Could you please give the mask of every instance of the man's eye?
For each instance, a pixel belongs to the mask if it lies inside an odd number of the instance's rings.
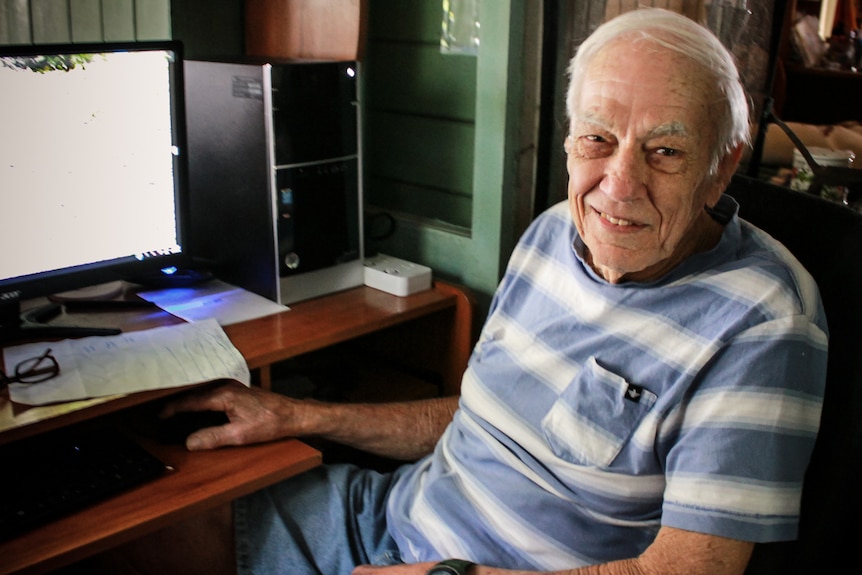
[[[685,155],[681,150],[667,147],[660,147],[655,149],[648,155],[650,163],[654,168],[667,173],[678,173],[684,170],[686,164]]]
[[[574,149],[574,153],[579,156],[588,159],[604,157],[612,153],[613,145],[600,135],[585,135],[576,139]]]

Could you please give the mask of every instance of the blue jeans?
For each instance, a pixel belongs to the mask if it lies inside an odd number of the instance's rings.
[[[394,541],[387,531],[385,511],[390,488],[402,471],[384,474],[347,465],[331,465],[317,468],[238,500],[234,504],[237,562],[238,574],[348,575],[357,564],[389,565],[401,563],[400,555]]]

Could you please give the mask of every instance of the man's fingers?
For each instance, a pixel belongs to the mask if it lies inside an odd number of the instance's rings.
[[[225,397],[225,391],[231,386],[227,383],[226,385],[200,392],[191,392],[171,400],[167,402],[160,412],[160,417],[167,418],[181,412],[198,411],[219,411],[226,412],[228,403]]]
[[[207,450],[229,445],[236,445],[241,444],[234,440],[233,434],[229,433],[229,424],[216,427],[210,427],[198,430],[190,434],[186,439],[186,448],[191,451]]]

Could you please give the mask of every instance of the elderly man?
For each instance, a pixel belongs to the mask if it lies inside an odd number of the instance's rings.
[[[298,401],[259,390],[230,385],[174,404],[168,411],[218,409],[230,416],[228,425],[199,431],[187,439],[191,450],[295,436],[322,436],[378,454],[416,461],[384,475],[345,466],[323,467],[239,501],[219,525],[236,530],[236,563],[241,573],[457,574],[486,575],[505,572],[742,574],[755,542],[791,539],[796,535],[802,480],[818,426],[826,362],[826,325],[816,286],[798,262],[769,236],[737,218],[735,202],[722,194],[747,142],[749,109],[731,56],[706,29],[669,11],[646,9],[625,14],[600,27],[581,47],[572,63],[568,108],[572,128],[565,142],[570,198],[537,218],[514,251],[462,383],[462,397],[383,405],[343,405]],[[218,547],[190,531],[185,535],[211,551]]]

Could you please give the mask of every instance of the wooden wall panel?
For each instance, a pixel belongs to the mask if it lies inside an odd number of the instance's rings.
[[[15,44],[154,40],[171,38],[171,0],[0,0],[0,44]]]
[[[424,221],[433,222],[437,227],[448,228],[450,233],[458,233],[469,237],[468,231],[471,227],[472,221],[473,200],[471,195],[463,195],[451,190],[436,189],[426,186],[422,186],[392,179],[382,179],[370,176],[365,179],[366,188],[373,191],[373,205],[368,212],[374,214],[381,211],[388,211],[378,206],[396,206],[401,218],[409,218],[414,215]]]
[[[403,182],[408,182],[440,190],[449,190],[469,197],[472,192],[473,147],[475,134],[473,124],[454,122],[424,117],[373,111],[367,111],[366,124],[374,126],[368,135],[365,163],[368,174],[377,174]]]
[[[30,0],[30,6],[32,39],[33,43],[71,42],[69,13],[67,0]]]
[[[368,87],[365,104],[370,108],[472,123],[475,121],[476,76],[476,59],[471,57],[450,56],[442,55],[437,44],[402,43],[377,40],[374,44],[373,62],[365,67],[365,82]]]
[[[171,24],[170,14],[171,14],[171,0],[135,0],[134,6],[135,35],[137,40],[141,41],[150,40],[158,40],[170,38]]]
[[[73,42],[99,42],[103,40],[103,32],[101,14],[101,0],[69,0],[70,5],[71,31],[71,37]]]
[[[133,0],[102,0],[102,17],[104,33],[104,39],[107,41],[135,41],[135,30],[134,9]]]
[[[29,10],[29,0],[0,0],[0,44],[28,44],[32,42]]]
[[[405,2],[404,0],[372,0],[372,8],[369,12],[368,39],[375,41],[387,41],[420,42],[424,44],[435,44],[439,46],[443,11],[441,1],[413,0]]]
[[[183,42],[185,58],[192,59],[218,58],[228,56],[241,56],[244,52],[244,0],[206,0],[206,10],[201,10],[202,0],[170,0],[170,27],[173,38]]]

